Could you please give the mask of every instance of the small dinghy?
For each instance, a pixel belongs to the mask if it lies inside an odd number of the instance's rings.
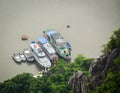
[[[26,58],[24,54],[23,53],[19,53],[19,55],[21,59],[21,60],[25,62],[26,60]]]
[[[16,54],[14,53],[12,58],[13,58],[15,62],[21,63],[22,60],[21,59],[19,55],[20,54]]]
[[[28,40],[28,36],[26,35],[22,35],[21,39],[24,40]]]
[[[25,56],[27,61],[31,62],[35,61],[35,60],[34,56],[33,56],[28,48],[25,48],[23,52],[24,56]]]

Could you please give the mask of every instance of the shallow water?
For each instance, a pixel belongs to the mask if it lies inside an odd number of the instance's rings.
[[[53,28],[62,33],[65,39],[71,42],[72,46],[72,59],[73,59],[79,54],[83,54],[87,57],[98,57],[102,48],[101,46],[107,42],[108,42],[109,38],[114,30],[118,29],[120,26],[120,0],[0,0],[0,54],[1,52],[0,59],[0,81],[6,80],[14,76],[19,73],[26,72],[31,72],[29,73],[37,74],[39,71],[35,64],[22,63],[21,65],[16,64],[11,58],[12,54],[18,52],[22,52],[23,48],[28,47],[29,43],[34,40],[37,41],[38,37],[42,35],[42,30]],[[23,41],[21,40],[21,36],[22,34],[26,34],[30,37],[28,41]],[[70,28],[67,28],[66,25],[70,25]]]

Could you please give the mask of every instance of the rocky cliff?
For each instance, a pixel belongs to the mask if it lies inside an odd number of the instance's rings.
[[[114,59],[118,57],[119,55],[120,57],[120,50],[117,48],[114,49],[110,52],[105,53],[98,58],[94,59],[90,66],[89,71],[90,75],[91,73],[91,78],[89,78],[82,73],[82,71],[79,71],[72,76],[69,81],[69,83],[72,87],[73,89],[73,93],[87,93],[87,91],[88,91],[95,88],[95,87],[101,85],[99,84],[103,83],[109,69],[115,70],[116,67],[114,63]]]
[[[71,86],[72,84],[73,92],[74,93],[86,93],[89,89],[89,83],[88,85],[89,80],[88,77],[83,74],[82,71],[79,71],[76,73],[70,78],[69,83]]]

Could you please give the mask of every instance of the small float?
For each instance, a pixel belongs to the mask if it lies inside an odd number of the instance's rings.
[[[70,28],[70,25],[66,25],[67,28]]]
[[[21,38],[23,40],[28,40],[28,36],[26,35],[22,35]]]

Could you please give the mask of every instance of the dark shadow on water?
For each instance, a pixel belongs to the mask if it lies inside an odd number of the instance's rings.
[[[67,28],[70,28],[70,25],[66,25]]]
[[[35,62],[35,65],[39,71],[42,71],[43,69],[44,68],[40,66],[40,64],[39,66],[37,62]]]
[[[34,62],[27,62],[26,61],[27,65],[32,65],[36,63],[36,61],[32,61]]]
[[[44,69],[40,66],[39,67],[38,63],[35,61],[31,62],[23,62],[26,63],[29,67],[31,65],[35,65],[35,67],[40,71]]]
[[[13,62],[18,65],[21,65],[23,63],[21,62],[15,62],[17,61]]]

